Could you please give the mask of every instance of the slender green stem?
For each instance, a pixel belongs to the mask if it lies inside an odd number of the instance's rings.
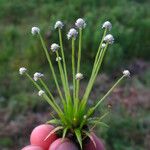
[[[83,100],[83,106],[84,104],[84,107],[87,102],[90,92],[91,91],[94,84],[95,78],[96,80],[97,75],[102,63],[104,56],[108,46],[108,43],[105,48],[101,51],[99,58],[98,57],[97,62],[94,67],[93,72],[92,74],[88,85],[84,95],[83,98],[84,102]]]
[[[81,72],[80,71],[80,65],[81,57],[81,53],[82,39],[82,28],[80,28],[79,31],[79,43],[78,56],[77,69],[77,73]],[[80,84],[79,86],[80,82],[79,80],[75,80],[77,81],[76,87],[77,85],[76,90],[76,98],[78,102],[79,100],[79,88]]]
[[[59,106],[58,107],[56,106],[55,105],[51,99],[45,94],[44,93],[44,98],[52,107],[57,113],[59,116],[62,116],[63,112],[61,110]],[[25,73],[25,74],[33,84],[38,90],[42,90],[40,86],[36,83],[28,73]]]
[[[94,66],[97,61],[101,50],[101,49],[104,38],[106,36],[107,30],[106,28],[103,33],[103,35],[100,43],[99,46],[95,59],[94,64]]]
[[[68,97],[66,96],[68,96],[67,93],[67,89],[65,79],[64,73],[61,62],[59,61],[61,60],[58,60],[58,66],[61,78],[62,83],[64,90],[64,91],[66,97],[66,101]],[[56,53],[56,57],[59,59],[59,55],[57,50]]]
[[[103,35],[99,45],[97,53],[95,59],[93,66],[92,73],[89,81],[89,85],[90,83],[93,78],[94,73],[95,71],[96,65],[98,61],[98,58],[100,58],[102,51],[102,47],[101,49],[103,41],[103,40],[106,35],[107,31],[107,29],[105,29],[103,33]]]
[[[99,121],[103,119],[103,118],[109,114],[109,110],[108,112],[104,113],[105,114],[101,116],[98,120]],[[92,130],[96,127],[97,123],[95,123],[90,130],[90,131],[94,131]]]
[[[76,39],[72,38],[72,71],[73,85],[73,95],[74,103],[76,99],[75,98],[75,93],[76,89],[75,82],[75,40]]]
[[[62,95],[62,93],[59,86],[55,72],[53,66],[48,52],[46,46],[42,37],[41,34],[39,34],[42,45],[45,52],[45,54],[49,63],[50,68],[52,72],[53,77],[57,88],[58,90],[58,92],[63,103],[65,105],[64,99]]]
[[[33,84],[38,90],[41,90],[40,86],[36,83],[28,73],[25,73],[25,74]]]
[[[117,80],[117,81],[107,93],[102,97],[94,107],[94,111],[101,103],[102,102],[103,102],[107,96],[111,93],[118,84],[124,79],[125,75],[122,76],[122,77]]]
[[[106,36],[107,30],[108,29],[105,29],[103,34],[102,39],[100,42],[97,53],[95,59],[93,66],[93,67],[90,79],[87,86],[85,93],[83,97],[83,100],[81,102],[81,108],[83,104],[84,105],[85,105],[87,101],[89,94],[93,86],[93,84],[95,80],[94,75],[95,77],[98,75],[95,75],[95,71],[96,71],[98,64],[100,69],[101,63],[99,63],[100,60],[102,62],[103,59],[102,54],[104,54],[102,50],[104,49],[101,49],[104,37]],[[106,51],[106,48],[105,49]]]
[[[99,70],[101,66],[106,52],[108,45],[108,43],[106,46],[101,52],[96,64],[93,72],[94,72],[93,75],[91,79],[92,79],[90,83],[91,83],[89,87],[89,91],[86,98],[88,99],[88,97],[90,93],[90,91],[91,91],[94,84],[94,82],[97,76]]]
[[[45,89],[49,95],[52,101],[56,101],[55,100],[47,85],[46,85],[42,79],[39,79],[40,82]]]
[[[56,107],[55,104],[51,101],[53,100],[50,100],[48,96],[45,94],[43,96],[45,99],[52,107],[57,113],[59,116],[60,117],[62,118],[63,117],[63,113],[58,105]]]
[[[69,87],[68,78],[66,66],[66,62],[65,59],[63,46],[62,37],[61,29],[59,27],[58,31],[59,33],[59,39],[61,52],[63,63],[64,72],[65,76],[66,83],[68,92],[69,95],[68,95],[70,98],[71,99]]]
[[[66,99],[66,104],[68,105],[64,107],[66,108],[64,108],[66,113],[70,113],[68,114],[71,115],[72,107],[72,102],[70,96],[69,92],[68,94],[67,86],[65,81],[65,77],[61,62],[62,61],[58,60],[58,65],[60,73],[62,83],[65,95]],[[57,58],[59,58],[59,54],[56,50],[56,54]]]

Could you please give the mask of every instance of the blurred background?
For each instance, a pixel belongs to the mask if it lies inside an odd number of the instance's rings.
[[[114,25],[110,33],[114,35],[115,43],[109,49],[105,58],[101,72],[98,77],[90,97],[89,103],[93,104],[99,96],[103,95],[112,85],[124,69],[129,69],[131,72],[131,78],[127,80],[114,90],[110,97],[104,102],[104,107],[111,106],[111,115],[107,118],[106,123],[110,126],[109,128],[97,127],[97,133],[104,141],[108,150],[150,150],[150,60],[150,1],[146,0],[25,0],[0,0],[0,88],[0,150],[17,150],[29,143],[29,135],[32,129],[37,125],[44,122],[50,118],[49,112],[52,112],[48,105],[37,96],[37,92],[29,81],[25,78],[18,75],[18,68],[22,66],[26,66],[31,74],[37,71],[43,72],[48,80],[51,75],[48,69],[48,64],[43,52],[39,40],[36,36],[32,36],[30,31],[32,26],[39,26],[47,44],[48,49],[53,42],[58,42],[58,33],[54,29],[54,25],[57,20],[62,20],[65,25],[63,32],[63,39],[65,47],[66,58],[68,65],[68,70],[70,70],[70,42],[66,39],[66,34],[70,27],[74,27],[75,20],[80,17],[84,18],[87,22],[87,26],[83,34],[82,63],[82,73],[86,74],[81,86],[81,95],[87,83],[90,75],[94,58],[102,33],[101,25],[104,21],[109,20]],[[54,94],[57,95],[52,78],[48,82]],[[53,58],[54,65],[56,65],[54,56]]]

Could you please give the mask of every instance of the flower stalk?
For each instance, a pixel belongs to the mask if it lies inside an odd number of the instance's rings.
[[[79,46],[78,52],[78,56],[77,69],[77,73],[81,72],[80,71],[80,67],[81,57],[81,53],[82,39],[82,28],[79,28],[79,44],[78,48]],[[76,97],[77,101],[79,101],[79,88],[80,80],[76,80],[77,84],[76,82],[77,89],[76,87]],[[78,102],[76,103],[78,104]]]
[[[50,57],[45,44],[43,39],[40,33],[39,34],[40,40],[42,44],[46,57],[49,63],[50,68],[52,72],[53,77],[57,88],[58,92],[63,103],[64,106],[65,104],[65,103],[64,99],[62,95],[62,93],[60,89],[56,75],[51,61]]]

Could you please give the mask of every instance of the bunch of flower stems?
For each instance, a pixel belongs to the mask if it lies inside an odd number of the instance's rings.
[[[47,122],[55,125],[57,127],[47,136],[45,140],[53,133],[58,131],[62,131],[62,138],[66,137],[68,132],[71,132],[76,138],[82,149],[82,142],[85,136],[87,136],[92,139],[90,132],[97,124],[101,124],[107,126],[102,120],[108,113],[109,111],[104,112],[102,116],[98,117],[94,117],[94,113],[101,104],[113,90],[125,77],[130,75],[128,70],[123,71],[123,74],[110,89],[101,99],[100,97],[94,106],[89,107],[87,103],[94,84],[96,78],[102,65],[105,55],[109,46],[114,42],[114,38],[111,34],[107,34],[111,27],[111,23],[108,21],[105,22],[102,27],[103,29],[103,35],[100,41],[98,48],[93,65],[91,75],[83,96],[79,96],[80,86],[81,79],[83,79],[83,75],[80,70],[81,58],[82,36],[83,31],[86,25],[85,21],[79,17],[75,24],[77,29],[71,28],[67,35],[68,39],[71,41],[72,49],[71,53],[72,71],[72,81],[68,81],[68,72],[65,57],[63,43],[62,34],[63,24],[61,21],[57,21],[55,25],[55,29],[58,30],[59,40],[59,45],[55,43],[51,44],[51,49],[54,53],[59,70],[60,74],[61,82],[61,87],[59,84],[57,75],[55,71],[51,57],[40,31],[39,27],[32,27],[32,34],[38,36],[49,64],[50,70],[54,80],[58,93],[60,99],[63,105],[58,105],[58,103],[55,99],[52,92],[50,91],[48,86],[43,78],[44,74],[37,72],[35,73],[33,78],[29,75],[25,67],[20,68],[20,74],[25,74],[32,82],[39,91],[39,96],[43,97],[50,105],[56,113],[57,115]],[[78,49],[75,49],[75,44],[78,44]],[[72,82],[73,89],[69,88]],[[91,124],[91,129],[85,127],[89,126]],[[77,40],[77,35],[80,37]],[[77,58],[74,57],[77,55]]]

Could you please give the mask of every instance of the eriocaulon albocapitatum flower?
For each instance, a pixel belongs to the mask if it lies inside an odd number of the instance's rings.
[[[77,73],[75,77],[76,80],[79,80],[83,79],[83,74],[79,73]]]
[[[57,29],[62,29],[64,25],[61,21],[57,21],[55,24],[54,28],[56,29],[59,28]]]
[[[128,77],[130,76],[130,74],[129,70],[124,70],[123,72],[123,76],[124,75]]]
[[[41,97],[44,93],[45,95],[45,91],[41,90],[38,92],[39,97],[40,95]]]
[[[60,47],[58,44],[54,43],[51,45],[51,50],[54,52],[56,52]]]
[[[19,70],[19,74],[22,75],[28,70],[24,67],[21,67]]]
[[[40,33],[40,29],[37,27],[32,27],[31,32],[33,35],[39,34]]]
[[[104,41],[109,44],[113,44],[114,42],[114,37],[110,34],[109,34],[104,37]]]
[[[110,30],[111,30],[112,26],[112,24],[108,21],[107,21],[103,23],[102,28],[104,28]]]
[[[104,48],[106,47],[106,44],[104,43],[103,42],[101,47]]]
[[[35,73],[34,74],[34,78],[33,76],[34,81],[36,81],[42,77],[44,76],[44,74],[37,72]]]
[[[59,61],[63,58],[60,57],[56,57],[56,61]]]
[[[72,38],[76,39],[76,38],[78,34],[77,30],[73,28],[71,28],[68,33],[67,36],[68,39]]]
[[[86,25],[85,21],[81,18],[80,18],[76,20],[75,24],[77,28],[85,28],[86,26]]]

